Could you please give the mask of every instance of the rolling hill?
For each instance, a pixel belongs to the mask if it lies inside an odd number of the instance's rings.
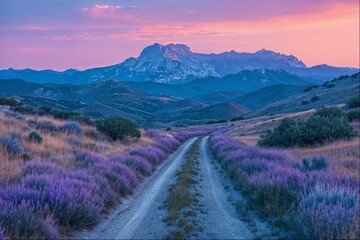
[[[301,92],[271,103],[264,107],[256,111],[249,113],[248,116],[252,117],[273,114],[286,113],[302,111],[323,106],[341,104],[345,104],[350,98],[355,97],[359,97],[360,89],[360,73],[357,73],[350,76],[345,76],[328,81],[321,85],[314,85],[305,89]]]
[[[286,97],[299,93],[307,87],[303,86],[284,85],[278,84],[280,85],[273,85],[262,88],[256,91],[245,94],[239,97],[228,100],[231,102],[237,103],[249,109],[254,110],[261,108],[268,104]]]

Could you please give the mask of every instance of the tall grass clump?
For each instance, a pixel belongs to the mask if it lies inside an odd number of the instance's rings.
[[[21,142],[21,135],[15,132],[9,132],[6,136],[0,137],[0,147],[4,148],[8,153],[15,155],[21,155],[24,151]]]
[[[248,146],[220,133],[213,133],[210,138],[210,148],[219,161],[224,169],[230,176],[239,190],[248,198],[251,205],[263,215],[277,218],[296,233],[299,238],[314,239],[359,239],[359,180],[350,176],[336,174],[329,169],[327,159],[321,156],[314,156],[311,160],[305,159],[302,166],[295,164],[289,154],[282,150]]]
[[[83,135],[84,131],[81,125],[77,122],[73,121],[69,121],[58,127],[58,130],[64,132],[66,132],[70,134]]]

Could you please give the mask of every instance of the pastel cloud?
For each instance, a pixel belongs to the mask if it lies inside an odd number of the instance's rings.
[[[103,5],[97,4],[92,7],[86,7],[81,9],[82,12],[86,15],[92,17],[103,19],[117,20],[122,19],[133,19],[134,15],[128,10],[131,10],[137,8],[137,6],[124,7],[119,5],[109,5],[107,4]]]

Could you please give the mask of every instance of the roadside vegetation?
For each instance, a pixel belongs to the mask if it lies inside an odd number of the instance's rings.
[[[114,141],[91,125],[81,124],[75,121],[58,120],[48,116],[25,115],[3,108],[0,113],[0,237],[14,239],[26,238],[47,239],[68,236],[74,231],[94,226],[101,220],[103,216],[125,196],[131,193],[145,177],[153,173],[157,166],[161,163],[185,141],[191,137],[204,134],[206,131],[178,132],[171,131],[165,132],[153,130],[144,131],[140,139],[124,141]]]
[[[170,186],[169,190],[169,194],[165,204],[168,210],[168,216],[166,220],[168,225],[173,226],[173,229],[166,238],[170,239],[186,239],[194,236],[194,232],[199,228],[196,224],[196,213],[194,204],[197,200],[195,189],[197,183],[196,177],[198,173],[198,168],[199,162],[198,157],[199,151],[199,147],[201,139],[199,138],[194,142],[185,155],[184,162],[180,170],[176,174],[177,178],[176,183]]]
[[[220,133],[211,135],[210,142],[211,148],[224,169],[230,176],[239,190],[248,198],[254,209],[258,210],[260,214],[272,220],[274,224],[291,230],[298,238],[315,239],[359,239],[359,183],[357,175],[349,175],[344,172],[334,172],[327,159],[320,156],[315,156],[305,159],[300,163],[293,159],[288,152],[277,149],[269,149],[258,147],[251,147]]]
[[[334,107],[328,108],[324,107],[317,110],[316,113],[309,117],[306,121],[302,120],[296,120],[289,118],[284,118],[274,130],[269,130],[260,136],[259,145],[269,147],[284,147],[303,146],[324,144],[326,142],[344,139],[350,139],[358,134],[349,123],[348,115],[338,108]],[[352,121],[357,118],[357,114],[351,113],[350,116]]]

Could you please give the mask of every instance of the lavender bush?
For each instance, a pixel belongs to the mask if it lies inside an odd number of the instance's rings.
[[[66,132],[70,134],[83,135],[84,131],[81,125],[77,122],[73,121],[69,121],[58,127],[58,130],[64,132]]]
[[[359,180],[353,177],[334,173],[327,168],[327,160],[321,157],[314,157],[311,161],[307,161],[303,167],[296,166],[287,152],[281,150],[247,146],[229,137],[217,132],[210,137],[210,146],[214,154],[240,190],[251,200],[250,202],[264,214],[270,216],[278,216],[284,219],[288,219],[287,224],[303,238],[312,239],[359,239]]]
[[[0,240],[9,240],[9,239],[5,234],[5,229],[4,229],[0,227]]]
[[[6,135],[7,136],[1,137],[0,138],[0,147],[3,147],[7,152],[11,154],[18,155],[22,154],[24,150],[23,149],[21,143],[21,138],[20,134],[13,132],[11,132]]]

